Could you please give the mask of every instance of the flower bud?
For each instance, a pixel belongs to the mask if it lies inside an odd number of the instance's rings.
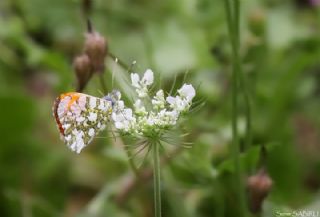
[[[84,47],[84,51],[88,56],[90,59],[92,67],[94,72],[98,72],[102,73],[104,70],[104,61],[107,54],[107,46],[106,39],[98,33],[96,32],[91,32],[86,34],[86,39]]]
[[[266,26],[266,16],[264,11],[260,9],[256,9],[252,11],[249,16],[249,27],[252,32],[257,36],[261,36],[264,35]]]
[[[309,0],[311,5],[314,6],[320,6],[320,0]]]
[[[248,194],[249,198],[249,203],[250,209],[252,213],[258,213],[260,212],[262,208],[262,204],[264,200],[267,196],[271,189],[273,184],[272,180],[263,168],[257,174],[249,177],[247,181]]]
[[[73,66],[76,74],[77,80],[77,91],[82,91],[89,80],[92,74],[92,70],[91,61],[87,54],[83,54],[79,56],[78,56],[74,59]]]
[[[320,0],[295,0],[296,4],[299,8],[306,7],[315,7],[320,5]]]

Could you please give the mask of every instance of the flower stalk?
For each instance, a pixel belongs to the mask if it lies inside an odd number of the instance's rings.
[[[159,149],[161,144],[158,142],[156,142],[152,144],[152,153],[153,161],[154,187],[154,199],[155,213],[155,217],[161,217],[161,186],[160,163],[160,159],[159,154],[160,156]]]
[[[233,143],[231,147],[232,157],[234,162],[235,172],[235,178],[236,182],[235,185],[237,188],[237,200],[239,204],[239,216],[243,217],[246,216],[247,212],[245,200],[245,192],[243,180],[243,172],[240,163],[240,146],[239,142],[237,121],[238,117],[238,89],[239,79],[240,77],[243,89],[245,88],[244,78],[242,74],[240,54],[239,53],[240,36],[239,32],[240,12],[240,4],[239,0],[224,0],[228,27],[232,49],[233,60],[232,83],[232,129]],[[247,132],[251,131],[250,119],[250,108],[247,112]],[[247,91],[244,91],[247,104],[247,108],[249,108],[249,101],[247,95]],[[250,137],[247,137],[246,142],[251,142],[251,132],[250,133]]]

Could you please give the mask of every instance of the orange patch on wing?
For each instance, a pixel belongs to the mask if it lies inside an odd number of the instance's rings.
[[[67,92],[69,93],[62,94],[58,97],[56,99],[54,105],[54,116],[60,132],[63,136],[65,136],[63,126],[62,128],[62,123],[60,122],[59,117],[57,113],[58,108],[61,101],[63,99],[68,96],[72,98],[71,99],[68,103],[66,110],[66,113],[69,110],[73,103],[79,99],[80,95],[79,93],[73,92]]]
[[[72,98],[71,99],[68,103],[67,108],[66,110],[68,111],[74,102],[78,100],[80,96],[80,94],[75,92],[68,92],[70,93],[61,94],[60,97],[61,100],[66,97],[68,96]]]

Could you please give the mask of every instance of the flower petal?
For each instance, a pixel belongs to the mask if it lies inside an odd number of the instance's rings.
[[[132,86],[137,87],[135,88],[140,88],[140,83],[139,85],[140,78],[138,74],[136,73],[131,73],[131,78]]]
[[[154,75],[152,70],[151,69],[147,69],[146,72],[145,72],[141,82],[145,84],[146,85],[151,85],[154,81]]]
[[[184,98],[185,98],[189,101],[191,101],[195,95],[195,90],[191,84],[184,84],[178,91],[179,95]]]
[[[176,102],[176,98],[171,96],[168,96],[166,99],[167,102],[171,105],[175,103]]]

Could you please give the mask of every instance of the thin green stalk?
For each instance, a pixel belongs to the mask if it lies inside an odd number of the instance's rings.
[[[250,98],[248,84],[248,78],[247,80],[243,73],[241,73],[240,78],[240,84],[243,91],[245,104],[246,104],[246,125],[245,148],[244,146],[245,150],[247,150],[252,146],[252,130],[251,111]]]
[[[160,171],[160,160],[159,153],[160,143],[154,143],[153,145],[152,143],[152,149],[153,163],[153,167],[154,191],[154,201],[155,213],[155,217],[161,217],[161,189]]]
[[[133,156],[129,147],[126,147],[124,148],[128,157],[129,165],[136,176],[137,177],[141,176],[140,175],[138,168],[136,165],[132,156]]]
[[[247,210],[246,208],[244,187],[242,178],[243,172],[240,163],[240,147],[238,135],[238,128],[237,124],[238,114],[238,88],[239,76],[241,73],[241,61],[239,53],[240,36],[239,31],[240,4],[238,0],[233,0],[231,5],[230,0],[224,0],[229,33],[232,47],[233,59],[233,68],[231,81],[232,83],[232,127],[233,143],[231,147],[232,155],[234,162],[236,181],[237,193],[238,197],[237,200],[239,205],[240,211],[239,216],[243,217],[246,216]]]
[[[238,68],[240,80],[240,85],[243,92],[246,110],[246,127],[245,146],[245,150],[246,150],[252,146],[252,136],[251,119],[251,115],[250,98],[248,84],[247,80],[242,70],[240,57],[238,60]],[[238,0],[234,0],[235,7],[234,14],[235,12],[234,28],[235,34],[234,32],[235,38],[235,44],[237,52],[238,57],[239,56],[240,40],[240,26],[239,28],[240,22],[240,1]]]

